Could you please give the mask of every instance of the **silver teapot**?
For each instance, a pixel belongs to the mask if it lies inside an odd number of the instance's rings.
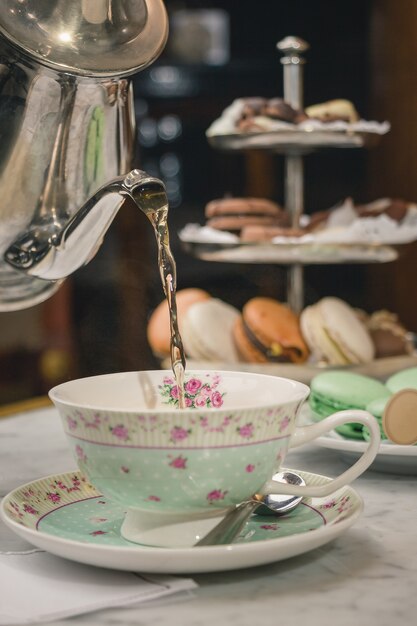
[[[138,171],[129,172],[133,153],[135,122],[130,76],[153,62],[165,46],[168,30],[166,11],[162,0],[2,0],[0,8],[0,311],[15,310],[31,306],[48,298],[58,287],[64,278],[91,259],[99,247],[104,235],[126,196],[134,194],[136,199],[149,191],[149,185],[163,184]]]

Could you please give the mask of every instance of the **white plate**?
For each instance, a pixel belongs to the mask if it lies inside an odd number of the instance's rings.
[[[264,129],[259,131],[241,132],[236,129],[236,124],[241,117],[245,103],[245,98],[238,98],[233,101],[210,126],[206,132],[207,139],[213,147],[226,150],[239,150],[251,148],[269,149],[276,152],[287,153],[305,153],[316,149],[327,148],[354,148],[375,145],[380,137],[390,131],[390,125],[387,121],[382,123],[362,119],[352,123],[343,121],[323,122],[311,119],[295,124],[262,116],[255,117],[254,121]]]
[[[181,240],[181,245],[186,252],[197,258],[208,261],[217,262],[248,263],[258,264],[265,263],[284,265],[299,263],[307,265],[321,264],[368,263],[383,263],[395,261],[399,255],[397,251],[389,245],[369,244],[298,243],[260,243],[256,244],[248,243],[210,242],[192,241],[188,239],[187,241]],[[178,237],[181,239],[181,232]]]
[[[187,359],[187,365],[190,370],[196,370],[243,371],[283,377],[293,379],[306,384],[310,383],[313,377],[325,371],[334,370],[338,370],[349,371],[381,379],[385,379],[395,373],[403,369],[417,366],[417,355],[390,357],[378,359],[366,364],[345,366],[327,366],[323,364],[311,363],[308,362],[300,364],[284,363],[244,363],[240,362],[232,363],[226,363],[218,361],[199,361],[191,359]],[[166,359],[162,361],[163,368],[170,369],[171,363],[169,359]]]
[[[417,446],[399,445],[386,441],[382,441],[380,445],[379,451],[370,469],[381,472],[408,475],[417,475]],[[360,457],[369,444],[365,441],[349,440],[332,430],[331,432],[314,440],[313,444],[325,448],[334,450],[338,452],[342,458],[351,464],[355,460]],[[309,410],[307,405],[302,410],[300,421],[303,423],[308,423],[312,421],[309,417]]]
[[[33,545],[59,556],[87,564],[121,570],[176,574],[234,570],[278,561],[301,554],[330,542],[348,529],[357,519],[363,508],[363,502],[359,495],[348,485],[331,496],[306,500],[287,516],[252,516],[234,543],[222,546],[191,547],[181,548],[153,548],[131,543],[121,537],[119,531],[124,513],[122,508],[102,497],[77,471],[39,479],[16,489],[3,499],[0,510],[1,516],[8,527]],[[175,531],[189,533],[191,525],[194,541],[207,533],[220,519],[206,520],[175,526]],[[331,480],[326,477],[296,470],[304,477],[307,484],[322,484]]]
[[[266,149],[278,153],[289,154],[287,153],[305,154],[317,150],[333,148],[353,148],[374,147],[379,143],[380,133],[351,130],[314,130],[295,128],[293,129],[285,129],[274,131],[256,131],[247,133],[221,134],[216,135],[207,134],[207,139],[211,146],[217,149],[229,151],[251,149]]]
[[[417,475],[417,446],[403,446],[394,444],[387,442],[381,442],[379,451],[370,469],[381,472],[409,475]],[[367,442],[348,440],[344,438],[334,431],[315,440],[314,443],[322,447],[335,450],[339,452],[341,457],[350,463],[358,458],[363,453],[367,446]]]

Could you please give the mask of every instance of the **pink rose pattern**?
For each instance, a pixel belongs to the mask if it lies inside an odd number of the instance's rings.
[[[53,502],[54,503],[59,503],[61,500],[61,496],[59,493],[55,492],[47,492],[47,498]]]
[[[245,439],[249,439],[253,437],[254,433],[254,428],[252,423],[248,423],[243,426],[237,428],[237,431],[240,436]]]
[[[216,489],[209,492],[206,497],[209,503],[212,504],[212,503],[220,501],[224,499],[228,492],[227,490],[223,491],[220,489]]]
[[[185,382],[184,387],[185,405],[190,408],[220,408],[223,404],[223,398],[224,394],[217,389],[221,380],[218,375],[214,375],[211,383],[202,381],[196,378],[192,378]],[[166,404],[171,404],[178,407],[178,388],[172,377],[165,377],[162,385],[159,386],[161,396]]]
[[[342,496],[339,500],[334,499],[330,500],[317,507],[323,510],[335,509],[339,513],[343,513],[350,510],[351,504],[349,496]]]
[[[87,461],[87,456],[84,451],[81,445],[76,445],[75,449],[75,453],[78,460],[79,461],[83,463],[86,463]]]
[[[211,433],[213,432],[224,433],[226,429],[232,422],[232,416],[227,416],[223,418],[222,422],[217,424],[218,425],[213,425],[211,421],[207,415],[203,415],[205,416],[200,416],[199,421],[200,425],[204,430],[206,432]]]
[[[129,438],[129,431],[124,425],[120,424],[113,427],[109,427],[110,430],[112,434],[113,435],[119,439],[123,441],[127,441]]]
[[[74,492],[80,492],[83,485],[89,485],[83,476],[76,474],[72,474],[64,481],[58,478],[51,480],[46,489],[35,489],[31,487],[23,489],[19,492],[23,502],[10,501],[7,508],[15,520],[26,527],[25,516],[42,516],[42,510],[45,506],[45,503],[49,503],[48,511],[51,505],[59,507],[68,496]]]
[[[286,415],[281,422],[279,428],[279,432],[281,433],[285,432],[288,428],[290,424],[291,420],[289,416]]]
[[[271,530],[276,531],[278,528],[278,524],[274,523],[272,524],[262,524],[260,527],[261,529],[271,531]]]
[[[188,437],[191,432],[190,428],[187,430],[179,426],[175,426],[171,429],[170,434],[170,440],[173,442],[181,442],[188,438]]]
[[[186,469],[187,467],[187,458],[186,458],[181,455],[177,456],[178,457],[172,458],[171,456],[167,457],[171,459],[169,463],[169,466],[174,468],[177,469]]]
[[[211,409],[224,407],[224,394],[219,390],[222,382],[220,375],[214,372],[203,378],[192,377],[185,381],[185,402],[189,408],[201,409],[201,414],[192,412],[181,416],[181,423],[175,423],[175,416],[167,414],[140,413],[130,416],[127,422],[103,413],[91,412],[78,410],[68,411],[65,420],[67,434],[79,441],[101,443],[117,446],[135,446],[135,440],[145,434],[150,447],[160,444],[158,439],[162,438],[167,447],[188,447],[204,445],[212,447],[208,435],[224,434],[228,444],[235,441],[249,444],[268,439],[289,437],[293,414],[296,407],[286,407],[266,408],[252,423],[244,413],[235,412],[228,415],[211,413]],[[159,390],[164,403],[176,407],[178,403],[178,390],[173,376],[165,376]],[[88,462],[87,455],[81,445],[74,446],[74,450],[78,460],[84,463]],[[214,447],[223,445],[222,440],[216,437],[213,441]],[[207,435],[206,443],[202,443],[202,436]]]
[[[49,480],[44,486],[33,486],[25,487],[19,490],[17,500],[11,500],[7,502],[6,509],[13,519],[22,525],[32,527],[43,517],[45,513],[73,502],[82,501],[89,498],[89,491],[93,489],[82,475],[76,473]],[[355,501],[348,495],[342,495],[338,498],[329,498],[316,507],[308,507],[322,517],[322,523],[338,523],[347,517],[349,511],[355,507]],[[99,537],[109,534],[108,526],[100,527],[112,520],[107,517],[90,513],[90,517],[87,518],[89,523],[97,526],[87,533],[93,537]],[[221,504],[229,492],[220,488],[215,488],[208,492],[206,498],[209,504]],[[280,531],[282,525],[274,522],[263,522],[260,518],[258,528],[262,531],[273,534]],[[178,469],[184,467],[188,459],[180,455],[175,457],[170,456],[170,465]],[[112,504],[93,495],[90,506]],[[248,533],[239,535],[242,541],[250,540],[256,531],[253,527]],[[161,498],[152,492],[145,500],[156,503],[161,502]],[[301,532],[314,531],[318,526],[308,526],[307,522],[311,524],[311,519],[306,521]],[[246,465],[246,471],[252,471],[253,465]],[[71,496],[72,492],[78,492]]]
[[[76,429],[77,427],[77,421],[71,416],[66,416],[66,417],[68,428],[71,431]]]

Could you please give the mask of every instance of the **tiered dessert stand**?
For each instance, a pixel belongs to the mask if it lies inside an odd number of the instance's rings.
[[[304,304],[304,289],[303,266],[308,264],[369,263],[395,261],[398,255],[395,249],[387,245],[368,245],[318,244],[312,245],[298,244],[294,241],[278,244],[266,244],[222,243],[198,241],[182,242],[185,249],[198,258],[212,261],[246,263],[268,263],[288,266],[287,302],[294,311],[300,312]],[[304,124],[302,128],[288,128],[272,131],[212,135],[208,137],[210,144],[217,149],[239,151],[251,149],[264,150],[284,155],[285,163],[285,207],[290,213],[293,227],[298,227],[304,210],[304,157],[313,151],[332,148],[355,148],[368,147],[377,140],[378,135],[373,132],[341,129],[322,130],[313,124],[310,128]],[[303,79],[302,72],[305,61],[302,55],[310,46],[303,40],[295,37],[287,37],[277,44],[277,48],[282,52],[284,100],[296,110],[303,109]]]

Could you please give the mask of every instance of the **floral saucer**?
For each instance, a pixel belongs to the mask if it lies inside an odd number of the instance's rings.
[[[363,508],[362,498],[349,486],[343,487],[331,496],[306,500],[290,513],[281,517],[253,515],[232,545],[192,547],[193,543],[206,534],[220,519],[214,518],[175,525],[175,532],[189,532],[191,526],[194,538],[189,547],[181,548],[147,547],[130,543],[121,537],[120,529],[125,513],[122,507],[103,497],[79,472],[75,472],[49,476],[29,483],[14,490],[2,500],[0,512],[5,523],[16,533],[34,545],[56,555],[86,564],[123,570],[173,574],[224,571],[266,564],[301,554],[325,544],[339,536],[355,522]],[[330,478],[297,470],[308,484],[324,484]]]

